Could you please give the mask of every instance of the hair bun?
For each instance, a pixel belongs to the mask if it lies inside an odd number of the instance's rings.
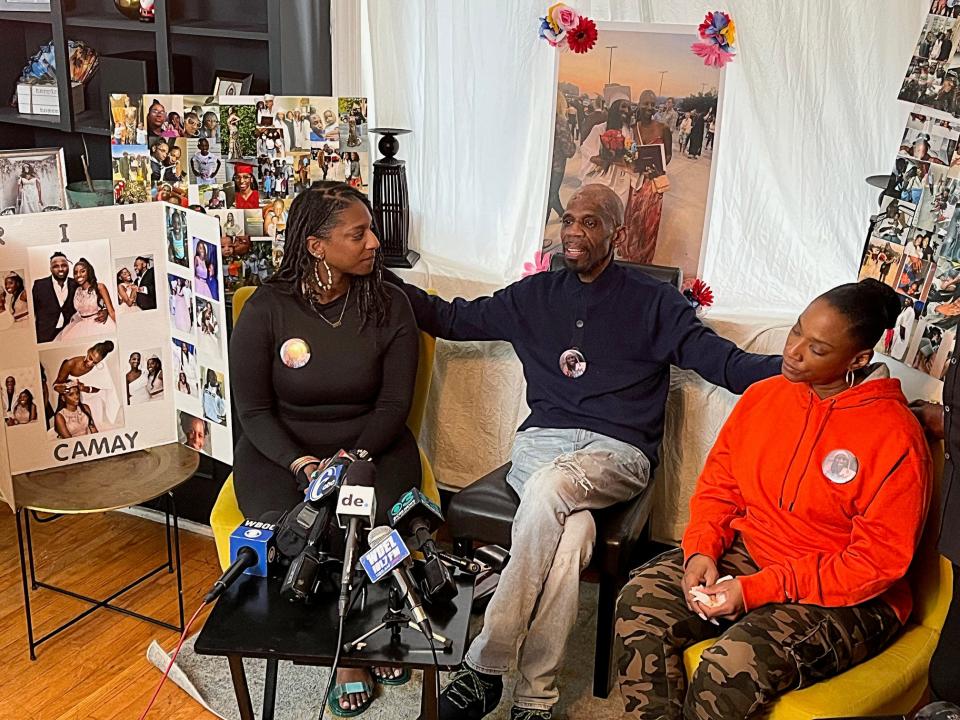
[[[872,278],[866,278],[859,283],[861,287],[872,295],[882,312],[884,321],[884,327],[889,329],[895,326],[897,319],[904,307],[903,298],[899,295],[888,285]]]
[[[109,352],[113,351],[114,347],[115,347],[113,342],[109,340],[105,340],[102,344],[106,351]]]

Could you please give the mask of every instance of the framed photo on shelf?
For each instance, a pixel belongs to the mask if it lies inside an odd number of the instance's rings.
[[[217,70],[215,73],[215,80],[213,90],[213,97],[247,95],[249,92],[252,84],[253,74],[242,73],[238,72]]]
[[[50,0],[0,0],[0,11],[40,12],[46,11],[50,11]]]
[[[34,149],[0,151],[0,215],[25,214],[68,209],[66,194],[66,175],[63,148],[38,148]]]

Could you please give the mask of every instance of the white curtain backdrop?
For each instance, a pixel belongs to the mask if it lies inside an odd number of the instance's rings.
[[[698,24],[706,12],[719,7],[731,13],[738,27],[738,58],[727,67],[718,139],[716,177],[705,250],[704,279],[714,288],[720,309],[755,312],[797,312],[816,294],[833,285],[855,279],[868,216],[876,210],[877,191],[863,183],[867,175],[889,172],[909,108],[895,98],[929,4],[928,0],[727,0],[726,4],[693,0],[571,0],[572,7],[596,20]],[[555,52],[537,37],[538,18],[549,4],[548,0],[365,0],[364,90],[376,103],[376,123],[410,128],[415,132],[400,139],[407,162],[412,210],[411,243],[423,253],[428,273],[503,285],[515,279],[540,245],[549,168]],[[347,29],[334,27],[335,53],[338,34]]]

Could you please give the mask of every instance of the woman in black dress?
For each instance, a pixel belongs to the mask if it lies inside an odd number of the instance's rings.
[[[293,200],[288,217],[283,265],[247,302],[230,339],[230,363],[234,400],[243,432],[234,453],[234,487],[243,516],[256,519],[269,512],[282,512],[302,501],[310,474],[322,460],[342,449],[368,451],[377,467],[377,524],[385,524],[387,512],[402,492],[420,485],[421,469],[417,444],[406,424],[414,390],[419,344],[415,319],[405,294],[382,280],[382,257],[372,220],[372,209],[365,195],[343,183],[319,182]],[[343,714],[367,707],[372,693],[366,670],[351,669],[338,672],[339,709]],[[397,679],[399,671],[379,669],[378,679]]]

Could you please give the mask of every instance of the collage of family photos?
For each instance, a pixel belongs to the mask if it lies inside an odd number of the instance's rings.
[[[899,99],[921,106],[935,115],[946,118],[957,116],[960,112],[960,69],[960,18],[954,6],[946,7],[946,0],[932,0],[928,14],[915,47],[899,93]]]
[[[320,180],[345,182],[369,194],[372,172],[366,98],[350,97],[226,95],[208,98],[174,95],[129,96],[111,95],[115,202],[122,203],[162,200],[217,216],[221,226],[222,272],[227,293],[246,285],[259,285],[282,259],[283,235],[288,211],[294,197]]]
[[[3,368],[3,415],[8,434],[24,425],[31,434],[23,436],[25,443],[37,437],[31,432],[39,423],[48,440],[60,441],[124,428],[129,408],[163,400],[165,394],[162,349],[135,341],[126,332],[138,316],[158,309],[153,254],[113,258],[109,241],[104,239],[28,247],[24,266],[2,270],[4,290],[0,305],[0,332],[21,350],[36,346],[39,364]]]
[[[224,314],[221,292],[220,256],[214,243],[191,232],[186,211],[172,206],[165,209],[168,263],[166,279],[172,333],[170,350],[172,359],[171,385],[176,393],[178,439],[184,444],[208,455],[215,453],[217,442],[230,442],[225,371],[227,359],[224,352],[225,330],[222,325]]]
[[[938,379],[943,379],[954,349],[957,326],[960,322],[960,150],[960,122],[930,114],[928,109],[917,105],[908,118],[893,169],[883,193],[879,212],[872,217],[858,278],[874,278],[892,287],[901,297],[902,309],[894,327],[885,334],[876,349]]]

